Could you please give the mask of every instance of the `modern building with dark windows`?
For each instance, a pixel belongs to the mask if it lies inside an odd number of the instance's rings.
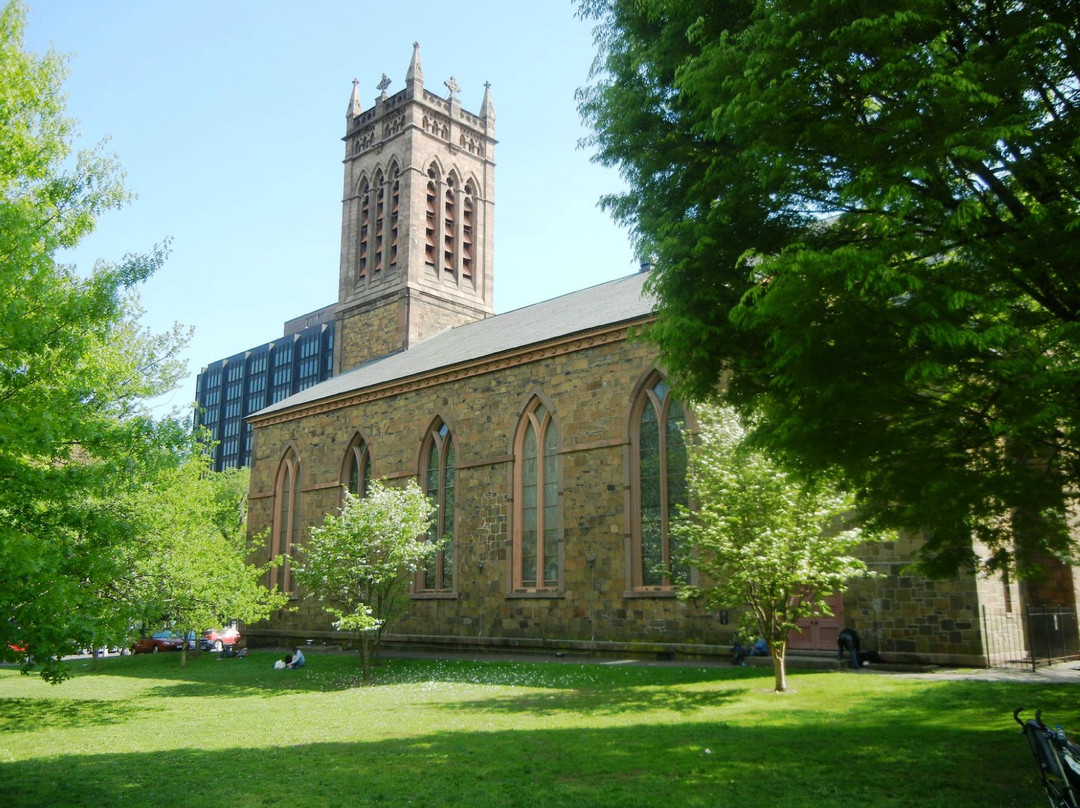
[[[253,432],[245,420],[249,415],[331,377],[334,369],[335,304],[285,322],[282,337],[210,364],[198,375],[196,394],[196,424],[208,430],[210,440],[214,443],[213,468],[219,470],[250,465]]]

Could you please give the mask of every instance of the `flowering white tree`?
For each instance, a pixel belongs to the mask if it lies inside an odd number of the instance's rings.
[[[828,612],[825,598],[844,589],[846,580],[869,575],[865,564],[851,554],[857,545],[871,539],[852,523],[854,497],[820,483],[814,486],[796,479],[764,455],[744,443],[746,431],[733,411],[721,407],[695,408],[701,432],[690,452],[690,483],[693,512],[684,512],[675,528],[690,551],[689,563],[708,578],[698,585],[681,588],[681,597],[705,600],[711,607],[748,607],[773,656],[776,692],[787,691],[785,660],[787,638],[799,619]]]
[[[334,618],[335,629],[357,633],[363,656],[363,678],[368,680],[371,664],[388,623],[408,608],[407,591],[411,578],[438,549],[438,543],[423,540],[431,523],[434,507],[413,480],[404,488],[391,488],[379,482],[371,482],[363,499],[346,492],[344,505],[339,515],[327,515],[322,525],[311,529],[309,538],[302,550],[302,562],[295,572],[298,583],[321,603]]]

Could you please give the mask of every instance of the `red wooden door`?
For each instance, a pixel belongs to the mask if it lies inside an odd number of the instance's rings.
[[[787,646],[789,650],[824,650],[837,651],[837,638],[843,627],[843,599],[841,594],[835,594],[827,600],[833,614],[829,616],[823,615],[804,619],[797,622],[802,632],[796,631],[790,632]]]

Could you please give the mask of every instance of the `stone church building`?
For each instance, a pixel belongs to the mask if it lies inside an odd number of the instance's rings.
[[[667,522],[685,496],[684,428],[693,431],[693,415],[672,397],[655,348],[638,337],[652,320],[652,302],[642,293],[647,271],[503,314],[493,312],[495,116],[489,87],[476,114],[463,109],[451,78],[448,97],[427,90],[416,45],[402,91],[383,95],[363,110],[355,85],[347,112],[338,306],[336,312],[335,377],[263,409],[249,419],[254,431],[249,524],[252,534],[269,536],[259,557],[293,553],[308,529],[339,507],[344,488],[361,493],[369,480],[417,480],[439,506],[434,534],[445,547],[412,584],[410,613],[390,627],[388,641],[442,648],[726,657],[738,616],[677,600],[677,582],[692,573],[672,563]],[[835,636],[844,624],[857,626],[866,646],[893,660],[979,664],[993,655],[983,607],[1009,614],[1024,594],[1018,584],[972,577],[934,582],[905,572],[919,539],[907,538],[868,549],[867,562],[882,576],[858,583],[835,603],[836,617],[809,621],[791,648],[835,651]],[[274,582],[295,597],[296,607],[246,631],[254,644],[334,640],[327,615],[295,588],[289,559],[273,572]]]

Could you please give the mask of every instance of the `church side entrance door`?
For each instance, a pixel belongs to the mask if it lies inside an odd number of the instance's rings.
[[[837,638],[843,627],[843,594],[835,594],[826,601],[834,615],[830,616],[825,615],[802,619],[798,622],[801,632],[793,631],[789,634],[787,647],[789,651],[812,650],[822,650],[837,651]]]

